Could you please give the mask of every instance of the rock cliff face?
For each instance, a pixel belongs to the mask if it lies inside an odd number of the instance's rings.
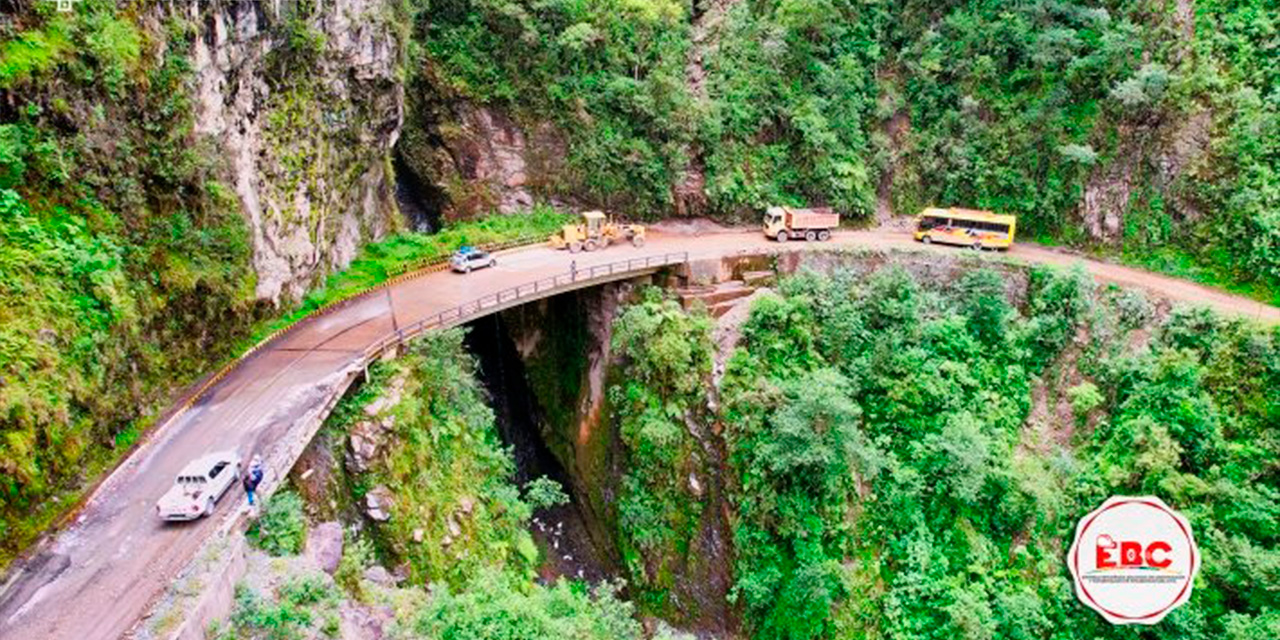
[[[591,538],[610,563],[619,564],[613,548],[614,527],[611,512],[619,470],[614,459],[617,435],[610,426],[606,397],[607,375],[611,361],[609,348],[613,323],[622,304],[634,292],[630,284],[610,284],[502,311],[503,322],[523,362],[541,414],[538,421],[539,435],[566,471],[574,494],[578,497]]]
[[[199,31],[192,54],[197,86],[196,132],[215,137],[223,151],[233,187],[251,229],[257,297],[274,301],[300,297],[310,283],[329,269],[345,267],[363,242],[380,236],[396,226],[398,218],[389,158],[400,132],[404,109],[403,86],[398,77],[403,45],[396,27],[404,19],[384,0],[335,0],[321,9],[307,12],[295,5],[277,2],[227,2],[181,5]]]
[[[409,116],[405,124],[405,140],[399,150],[405,166],[421,183],[433,185],[441,191],[432,215],[448,219],[464,219],[496,211],[503,214],[516,213],[532,206],[536,200],[555,201],[565,190],[556,177],[562,172],[567,144],[560,132],[549,123],[520,123],[500,108],[439,98],[433,87],[423,84],[413,89],[418,94],[410,97]]]

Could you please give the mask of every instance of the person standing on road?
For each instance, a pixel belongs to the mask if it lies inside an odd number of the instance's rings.
[[[243,479],[243,484],[248,502],[249,506],[255,506],[255,497],[256,491],[263,478],[264,472],[260,455],[255,454],[248,472]]]
[[[576,260],[572,260],[570,265],[571,281],[576,281]]]

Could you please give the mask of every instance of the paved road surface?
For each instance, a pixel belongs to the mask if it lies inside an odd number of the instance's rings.
[[[442,272],[404,282],[301,326],[236,369],[194,408],[156,434],[102,485],[77,521],[48,543],[44,551],[17,573],[0,597],[0,639],[80,640],[118,638],[127,632],[190,559],[216,524],[210,519],[168,526],[154,518],[154,504],[181,466],[203,452],[234,447],[243,453],[263,450],[280,437],[295,419],[325,400],[325,388],[358,360],[364,347],[396,330],[427,316],[500,289],[566,271],[571,257],[566,253],[536,247],[500,254],[497,267],[465,276]],[[1141,287],[1174,300],[1208,305],[1222,311],[1280,324],[1280,309],[1181,281],[1115,265],[1085,261],[1086,269],[1101,280]],[[778,247],[757,232],[727,232],[699,236],[653,233],[643,250],[621,245],[599,252],[574,256],[578,268],[634,257],[686,250],[695,259]],[[867,231],[839,233],[831,242],[816,246],[844,245],[963,252],[964,248],[922,247],[903,232]],[[1081,261],[1077,258],[1040,247],[1019,245],[1009,253],[1025,261],[1061,265]],[[219,514],[239,507],[244,498],[237,487],[218,506]],[[787,248],[804,248],[804,243],[788,243]]]

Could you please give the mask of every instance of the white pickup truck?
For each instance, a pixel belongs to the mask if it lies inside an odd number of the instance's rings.
[[[187,464],[177,476],[174,485],[161,497],[156,506],[157,516],[165,521],[178,521],[193,520],[213,513],[216,503],[241,476],[241,458],[233,450],[208,454]]]

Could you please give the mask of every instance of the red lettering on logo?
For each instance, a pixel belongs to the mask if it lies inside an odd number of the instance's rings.
[[[1096,541],[1096,569],[1107,569],[1114,568],[1118,565],[1112,557],[1111,550],[1116,548],[1116,544],[1110,536],[1104,534],[1098,537]]]
[[[1103,534],[1096,539],[1095,562],[1097,569],[1135,568],[1145,567],[1162,569],[1171,566],[1173,560],[1167,556],[1172,550],[1172,545],[1163,541],[1155,541],[1144,547],[1140,541],[1124,541],[1116,542],[1111,536]]]
[[[1171,545],[1162,541],[1157,541],[1148,545],[1145,556],[1147,566],[1158,568],[1168,568],[1172,563],[1172,561],[1167,555],[1172,549]],[[1166,555],[1160,560],[1155,559],[1156,551]]]
[[[1127,567],[1133,567],[1140,566],[1142,561],[1142,547],[1140,543],[1131,541],[1124,541],[1120,543],[1121,565]]]

